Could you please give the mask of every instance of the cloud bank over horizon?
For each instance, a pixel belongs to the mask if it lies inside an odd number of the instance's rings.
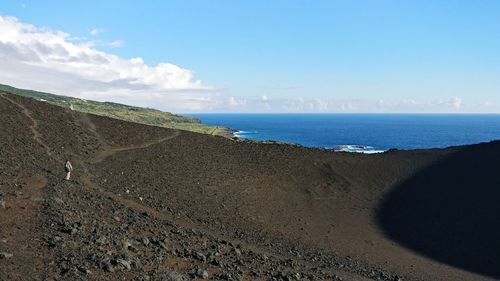
[[[266,95],[259,97],[230,97],[228,102],[231,107],[231,112],[252,112],[303,113],[405,113],[434,113],[438,112],[449,113],[469,112],[467,110],[477,105],[464,103],[461,98],[455,97],[448,99],[434,99],[429,101],[414,99],[408,99],[392,101],[381,99],[376,100],[368,99],[345,99],[323,98],[270,98]],[[478,106],[494,109],[493,104],[489,103],[483,103]]]
[[[171,63],[163,62],[156,65],[148,65],[141,57],[125,58],[111,53],[98,50],[99,46],[118,48],[124,46],[124,41],[118,40],[103,42],[96,39],[98,35],[104,32],[104,28],[93,28],[88,31],[93,40],[83,37],[75,37],[65,32],[24,23],[12,16],[0,16],[0,83],[17,87],[100,101],[110,101],[139,106],[145,106],[178,113],[201,112],[315,112],[319,113],[336,112],[499,112],[499,105],[486,101],[466,101],[459,97],[439,98],[430,100],[412,99],[368,99],[334,97],[330,95],[319,97],[302,97],[273,94],[256,94],[252,96],[239,96],[230,89],[222,89],[207,85],[195,77],[192,71]]]

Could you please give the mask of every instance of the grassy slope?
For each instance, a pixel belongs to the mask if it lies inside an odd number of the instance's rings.
[[[206,134],[231,136],[231,131],[223,127],[210,126],[202,124],[200,120],[194,118],[177,115],[153,109],[137,107],[108,102],[99,102],[88,100],[51,94],[30,90],[20,89],[5,85],[0,84],[0,91],[44,101],[61,107],[70,108],[76,111],[89,113],[142,124],[192,131]]]

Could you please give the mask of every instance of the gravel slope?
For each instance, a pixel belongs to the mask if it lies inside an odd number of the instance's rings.
[[[195,279],[226,280],[494,280],[500,278],[499,237],[500,206],[499,201],[500,142],[445,149],[411,151],[394,151],[378,155],[361,155],[302,148],[289,145],[240,142],[220,137],[152,127],[69,111],[36,101],[1,93],[0,100],[0,221],[0,280],[172,280]],[[63,181],[62,165],[67,157],[75,168],[72,181]]]

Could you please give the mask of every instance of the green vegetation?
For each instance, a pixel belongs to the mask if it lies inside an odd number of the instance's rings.
[[[203,125],[199,119],[177,115],[153,109],[130,106],[111,102],[99,102],[88,100],[45,93],[31,90],[20,89],[5,85],[0,84],[0,91],[34,99],[77,111],[94,114],[127,121],[149,125],[169,128],[186,130],[200,133],[230,137],[232,135],[229,129],[223,127]]]

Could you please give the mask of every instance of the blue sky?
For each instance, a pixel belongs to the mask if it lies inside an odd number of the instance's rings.
[[[500,112],[500,1],[494,1],[213,1],[50,1],[11,1],[0,4],[0,16],[14,17],[18,24],[35,26],[38,33],[62,31],[67,35],[64,40],[78,46],[88,47],[86,54],[96,51],[125,60],[141,57],[142,64],[137,69],[118,61],[112,68],[116,75],[89,75],[90,70],[97,73],[111,67],[100,65],[94,71],[90,64],[84,74],[73,65],[61,65],[61,60],[36,65],[25,58],[20,62],[8,61],[11,70],[19,70],[19,76],[0,70],[0,83],[101,100],[109,100],[153,107],[176,112]],[[12,56],[12,45],[21,44],[16,54],[29,52],[30,35],[20,30],[20,35],[3,44],[4,60]],[[37,71],[43,72],[44,81],[34,83],[31,78],[37,76]],[[42,70],[50,65],[53,77]],[[170,64],[164,69],[155,69],[161,63]],[[63,87],[64,79],[73,81]],[[42,48],[56,50],[54,45]],[[79,89],[71,88],[82,84],[86,85]],[[146,72],[136,74],[143,67]],[[13,28],[11,23],[3,28]],[[55,86],[48,83],[53,78]],[[24,74],[31,79],[19,77]]]

